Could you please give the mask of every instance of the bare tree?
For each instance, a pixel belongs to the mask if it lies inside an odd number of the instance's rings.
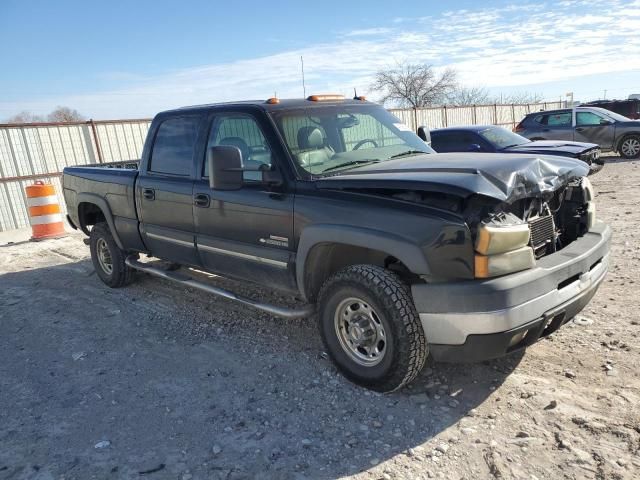
[[[540,93],[524,91],[515,92],[505,95],[500,95],[500,103],[509,104],[525,104],[538,103],[542,101],[544,97]]]
[[[34,114],[30,112],[25,110],[7,119],[5,123],[31,123],[42,122],[45,120],[42,116]]]
[[[401,63],[395,68],[377,72],[374,82],[371,86],[372,90],[382,92],[383,96],[381,100],[383,104],[391,103],[403,107],[411,107],[415,108],[435,105],[443,103],[456,86],[456,72],[451,69],[446,69],[440,73],[436,73],[431,65]]]
[[[77,111],[77,110],[62,106],[58,106],[57,108],[50,113],[47,117],[49,122],[73,122],[82,121],[86,118]]]
[[[466,87],[460,86],[447,96],[447,100],[451,105],[458,106],[483,105],[494,103],[494,99],[486,88],[482,87]]]

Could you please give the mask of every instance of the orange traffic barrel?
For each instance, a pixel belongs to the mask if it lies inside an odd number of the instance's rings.
[[[63,221],[63,217],[56,193],[54,185],[45,183],[37,180],[34,184],[26,187],[27,203],[29,211],[30,222],[32,229],[32,241],[50,238],[60,237],[66,235]]]

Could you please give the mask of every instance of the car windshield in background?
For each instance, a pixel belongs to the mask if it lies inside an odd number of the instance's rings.
[[[622,122],[626,122],[631,121],[631,119],[615,112],[606,109],[600,108],[593,108],[594,111],[598,113],[606,116],[616,121]]]
[[[394,158],[424,153],[435,153],[430,147],[397,118],[381,107],[373,105],[325,105],[314,105],[309,108],[275,111],[271,114],[282,135],[291,154],[299,166],[307,172],[316,175],[327,175],[344,170],[372,163],[384,162]]]
[[[530,142],[530,140],[526,138],[500,127],[494,127],[478,132],[482,137],[493,145],[497,150],[524,144]]]

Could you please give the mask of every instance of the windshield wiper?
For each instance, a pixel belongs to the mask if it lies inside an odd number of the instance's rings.
[[[407,150],[409,151],[402,152],[393,156],[389,157],[390,159],[397,158],[409,155],[422,154],[428,154],[428,152],[416,150]]]
[[[334,170],[346,167],[355,166],[372,163],[377,163],[381,160],[373,159],[368,159],[366,160],[354,160],[346,162],[324,169],[321,173],[323,173]]]

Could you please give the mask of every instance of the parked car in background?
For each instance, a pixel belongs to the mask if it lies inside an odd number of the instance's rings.
[[[600,100],[583,103],[582,106],[600,107],[627,117],[631,119],[640,119],[640,99],[636,98],[631,98],[627,100]]]
[[[567,109],[537,112],[529,114],[514,128],[514,132],[533,140],[568,140],[589,142],[598,144],[602,150],[615,151],[625,158],[640,158],[640,121],[630,119],[624,116],[602,108],[594,107],[575,107],[575,123],[572,109]]]
[[[513,153],[555,155],[579,159],[589,164],[593,172],[602,169],[603,161],[600,156],[601,151],[599,146],[595,144],[569,141],[545,140],[532,141],[524,137],[499,126],[486,126],[463,126],[444,128],[431,131],[431,145],[438,153],[455,152],[470,152]]]

